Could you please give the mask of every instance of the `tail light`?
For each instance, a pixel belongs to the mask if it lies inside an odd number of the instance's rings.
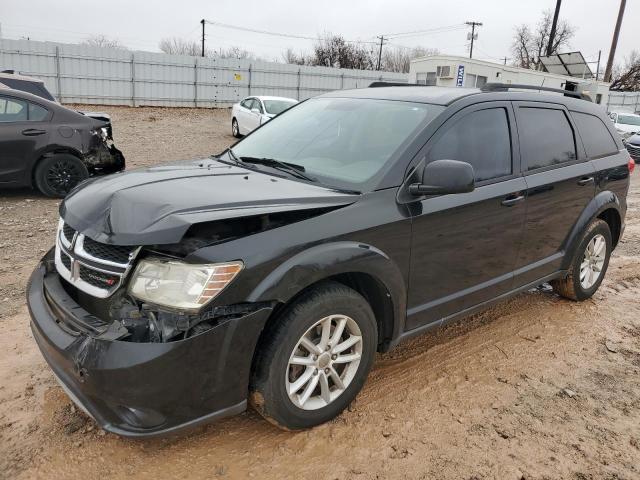
[[[635,162],[633,158],[631,156],[629,159],[628,165],[628,169],[630,174],[633,173],[633,172],[635,168]]]

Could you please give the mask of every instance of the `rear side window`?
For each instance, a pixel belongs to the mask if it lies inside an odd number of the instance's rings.
[[[14,122],[25,121],[28,119],[27,102],[21,100],[4,97],[0,97],[0,122]]]
[[[597,157],[617,153],[618,149],[609,131],[602,121],[596,116],[588,114],[576,112],[570,112],[576,124],[584,145],[588,157]]]
[[[564,111],[556,109],[528,107],[520,107],[518,118],[518,128],[520,139],[521,153],[526,163],[528,170],[533,170],[573,161],[577,158],[576,154],[575,139],[572,127]]]
[[[506,176],[512,174],[511,142],[507,111],[503,108],[491,108],[470,113],[450,127],[431,149],[429,153],[429,160],[451,159],[470,163],[474,167],[476,182]]]

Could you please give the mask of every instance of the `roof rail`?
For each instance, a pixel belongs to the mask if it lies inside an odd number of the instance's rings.
[[[385,87],[402,86],[426,86],[423,84],[410,83],[398,82],[374,81],[369,86],[369,88]]]
[[[483,92],[494,92],[507,91],[511,89],[519,89],[528,90],[545,91],[563,94],[563,95],[584,100],[591,101],[591,98],[587,95],[577,92],[556,88],[540,86],[520,84],[489,83],[487,83],[479,89]]]

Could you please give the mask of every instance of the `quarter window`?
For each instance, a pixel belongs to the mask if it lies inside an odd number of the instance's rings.
[[[506,176],[512,174],[511,141],[507,111],[503,108],[491,108],[470,113],[464,117],[447,130],[431,149],[429,153],[429,160],[451,159],[470,163],[474,168],[476,182]]]
[[[564,111],[557,109],[530,107],[520,107],[518,118],[518,128],[520,139],[521,153],[526,162],[528,170],[533,170],[573,161],[577,158],[576,154],[575,139],[572,127]]]
[[[588,157],[597,157],[617,153],[618,149],[609,131],[602,121],[598,117],[589,114],[574,112],[570,112],[573,118],[579,131]]]

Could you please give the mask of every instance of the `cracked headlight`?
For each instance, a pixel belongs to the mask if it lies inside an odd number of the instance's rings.
[[[243,263],[239,261],[215,264],[190,264],[173,260],[165,260],[158,258],[148,258],[140,261],[136,267],[129,283],[128,291],[130,295],[142,301],[175,309],[196,311],[217,296],[237,275],[243,267]]]

